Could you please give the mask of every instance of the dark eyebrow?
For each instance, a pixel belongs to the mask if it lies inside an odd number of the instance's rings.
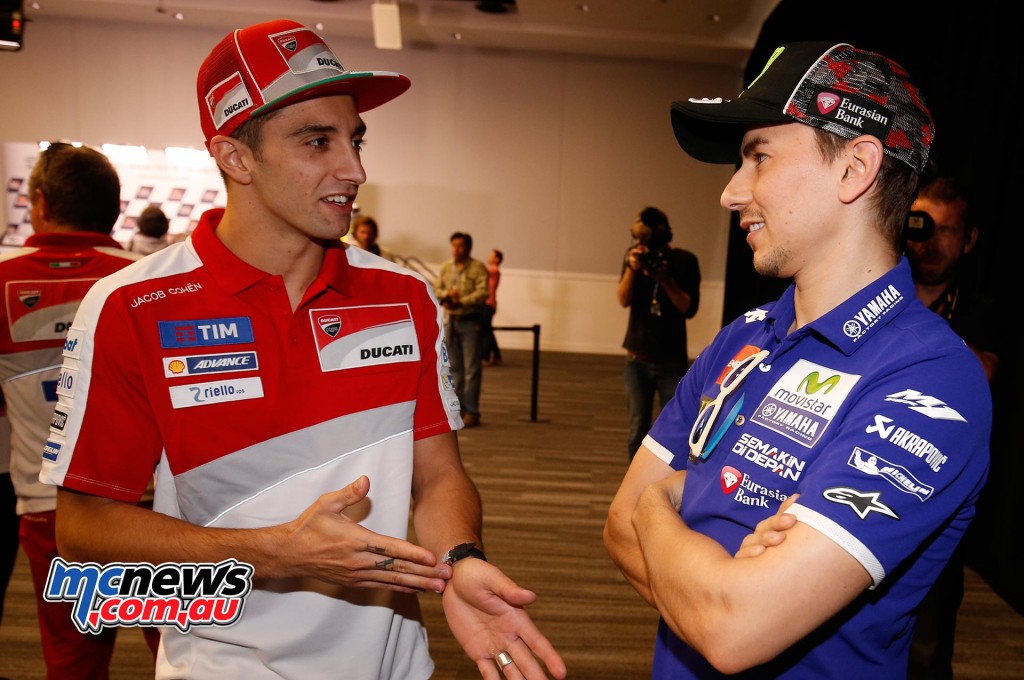
[[[768,139],[762,136],[756,136],[743,145],[741,151],[741,157],[749,157],[753,152],[755,148],[761,145],[770,143]]]
[[[302,126],[292,132],[290,136],[295,137],[301,136],[310,133],[333,134],[337,134],[338,130],[337,126],[311,123]],[[359,124],[354,131],[353,136],[361,136],[365,135],[367,128],[366,124],[360,120]]]

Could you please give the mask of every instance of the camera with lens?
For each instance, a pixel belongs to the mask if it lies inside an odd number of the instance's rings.
[[[642,269],[649,271],[657,271],[665,268],[668,264],[668,249],[663,246],[654,246],[645,252],[638,254],[637,259]]]

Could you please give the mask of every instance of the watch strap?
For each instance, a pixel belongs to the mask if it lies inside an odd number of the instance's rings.
[[[444,556],[442,560],[445,563],[450,565],[464,558],[473,557],[487,562],[487,559],[483,551],[476,547],[476,543],[464,543],[456,546],[449,550]]]

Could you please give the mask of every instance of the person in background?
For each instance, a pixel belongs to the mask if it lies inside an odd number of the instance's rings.
[[[395,256],[389,251],[383,248],[378,242],[379,228],[377,221],[369,215],[360,215],[353,218],[350,230],[342,240],[347,244],[361,248],[392,262],[396,261]]]
[[[456,231],[450,237],[452,257],[442,265],[435,287],[435,292],[441,305],[446,311],[445,338],[451,358],[452,371],[461,408],[462,419],[466,427],[477,427],[480,423],[480,394],[481,388],[485,309],[488,295],[488,271],[483,263],[471,257],[473,241],[471,234]]]
[[[610,506],[604,535],[606,548],[628,581],[661,614],[653,661],[654,678],[715,678],[745,671],[757,678],[845,678],[905,679],[916,609],[971,524],[988,473],[992,404],[984,370],[947,323],[917,300],[909,262],[901,256],[903,228],[936,131],[923,96],[900,65],[877,53],[829,42],[795,42],[778,47],[761,73],[738,97],[676,101],[671,110],[674,133],[683,149],[699,161],[739,165],[720,197],[722,207],[737,212],[758,274],[794,280],[780,299],[749,311],[723,328],[697,358],[639,450]]]
[[[639,212],[630,227],[633,244],[626,252],[621,267],[617,296],[620,306],[630,309],[623,346],[627,353],[624,375],[628,420],[627,456],[632,459],[651,426],[656,394],[661,410],[665,407],[688,368],[689,362],[686,321],[694,316],[699,308],[701,275],[697,258],[693,253],[671,245],[673,233],[665,212],[648,206]]]
[[[3,621],[5,595],[14,567],[19,547],[18,531],[19,519],[16,510],[16,499],[10,473],[11,441],[11,433],[9,420],[6,415],[6,406],[3,402],[2,391],[0,391],[0,626]]]
[[[990,298],[982,294],[978,286],[964,276],[968,258],[978,244],[979,228],[972,220],[967,194],[958,179],[943,176],[934,179],[920,188],[911,209],[911,218],[930,219],[932,228],[923,232],[920,237],[906,238],[905,252],[910,264],[917,297],[931,310],[949,322],[950,326],[966,343],[981,363],[990,385],[998,369],[1002,338],[1010,337],[1009,330],[997,327],[1001,318]],[[961,542],[921,604],[911,645],[908,676],[909,680],[950,680],[953,676],[953,659],[957,616],[964,592],[964,547]]]
[[[159,206],[155,204],[150,204],[142,212],[137,220],[138,232],[130,239],[127,250],[143,255],[147,255],[165,248],[170,243],[167,237],[169,226],[169,220]]]
[[[483,332],[483,355],[482,363],[486,366],[494,366],[501,365],[502,359],[500,348],[497,342],[493,327],[493,319],[497,310],[497,291],[501,276],[500,267],[503,260],[503,254],[501,250],[493,249],[487,258],[488,286],[489,293],[484,310],[484,318],[485,328]]]
[[[509,678],[566,677],[565,663],[524,609],[537,598],[485,559],[479,493],[462,465],[456,434],[461,424],[442,334],[442,313],[424,277],[342,242],[358,192],[367,179],[361,157],[367,126],[361,115],[402,95],[410,79],[390,71],[350,70],[314,30],[281,18],[231,31],[202,60],[197,79],[197,103],[205,144],[226,182],[227,207],[207,210],[190,237],[106,278],[89,292],[71,326],[64,370],[77,376],[74,399],[61,393],[57,408],[64,413],[40,477],[58,488],[57,527],[61,555],[73,562],[217,565],[227,559],[253,568],[242,612],[230,626],[163,627],[156,680],[243,678],[427,680],[434,670],[416,594],[438,593],[449,627],[483,677],[494,680],[500,667]],[[158,471],[153,513],[135,506],[153,472]],[[411,524],[418,543],[406,541]]]
[[[120,179],[106,156],[89,147],[55,143],[42,151],[29,177],[30,218],[33,232],[21,249],[0,254],[0,288],[5,298],[0,309],[0,382],[11,430],[11,477],[17,500],[20,542],[28,561],[35,592],[43,656],[49,678],[107,678],[117,631],[109,628],[98,634],[81,633],[74,625],[71,603],[46,601],[43,595],[52,560],[58,556],[55,532],[57,489],[38,480],[42,461],[52,451],[50,427],[63,431],[65,411],[55,407],[61,392],[70,389],[61,368],[67,333],[81,300],[98,280],[135,262],[141,255],[127,252],[109,235],[120,213]],[[153,628],[142,628],[155,654],[160,635]]]

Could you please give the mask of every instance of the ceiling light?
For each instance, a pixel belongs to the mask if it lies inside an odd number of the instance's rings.
[[[400,12],[398,2],[385,2],[375,1],[371,6],[371,15],[373,27],[375,46],[379,49],[385,49],[402,50],[402,45]]]

